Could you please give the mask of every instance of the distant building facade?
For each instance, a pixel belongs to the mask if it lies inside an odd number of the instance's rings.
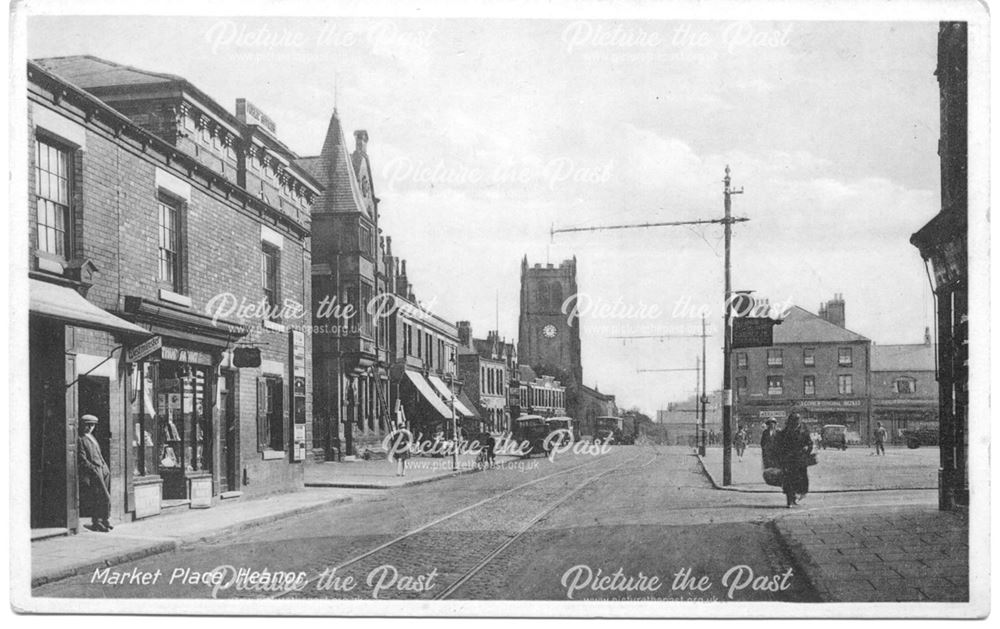
[[[566,409],[566,388],[552,376],[538,376],[528,365],[520,365],[518,371],[518,382],[516,403],[514,407],[513,417],[524,415],[537,415],[545,417],[563,416],[567,414]]]
[[[840,295],[820,306],[819,316],[796,306],[791,308],[787,317],[773,329],[773,347],[735,349],[732,356],[734,390],[736,405],[734,414],[740,426],[757,427],[768,418],[775,417],[782,424],[790,412],[796,411],[811,430],[817,431],[825,424],[843,424],[854,439],[865,441],[871,433],[870,387],[868,382],[871,346],[870,339],[846,329],[845,301]]]
[[[900,431],[926,429],[939,430],[938,411],[938,386],[935,369],[935,349],[928,330],[925,335],[925,342],[921,344],[883,345],[874,344],[872,348],[871,371],[871,385],[873,421],[882,423],[889,433],[892,443],[905,443]]]
[[[667,443],[675,445],[694,445],[701,434],[702,428],[700,418],[701,407],[699,401],[699,396],[695,395],[681,402],[669,403],[667,409],[657,410],[656,423],[661,426],[661,433],[665,431],[665,438]],[[721,410],[721,391],[716,391],[708,394],[704,430],[706,434],[711,433],[721,436],[722,427]]]
[[[490,331],[485,339],[474,339],[470,321],[461,321],[457,323],[459,340],[458,353],[459,376],[463,383],[463,389],[480,414],[483,424],[482,429],[491,432],[502,432],[510,430],[511,413],[508,402],[510,395],[510,381],[508,353],[511,344],[500,338],[498,331]]]

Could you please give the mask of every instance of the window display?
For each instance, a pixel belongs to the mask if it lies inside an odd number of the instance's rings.
[[[199,472],[211,472],[211,425],[210,404],[206,403],[208,393],[207,368],[200,366],[163,360],[159,365],[156,412],[158,444],[157,461],[160,473],[164,478],[164,499],[187,499],[186,475]]]

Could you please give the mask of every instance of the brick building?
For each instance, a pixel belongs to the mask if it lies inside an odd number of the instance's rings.
[[[916,344],[884,345],[873,344],[871,350],[871,389],[873,422],[880,421],[887,430],[892,443],[905,443],[900,431],[908,430],[931,429],[938,432],[938,386],[935,368],[935,348],[931,341],[930,332],[926,329],[924,343]]]
[[[734,349],[732,361],[736,399],[735,415],[739,424],[755,430],[769,417],[776,417],[781,424],[792,410],[798,412],[807,426],[815,431],[827,424],[841,424],[847,427],[849,439],[864,440],[870,435],[871,411],[868,381],[871,345],[870,340],[845,328],[845,301],[838,295],[832,300],[822,305],[818,316],[799,307],[792,307],[783,322],[773,328],[773,347]]]
[[[385,254],[387,286],[394,304],[385,320],[389,342],[389,408],[401,410],[407,427],[416,435],[422,435],[428,439],[439,433],[451,436],[454,416],[455,425],[469,433],[480,429],[480,417],[465,392],[469,385],[460,379],[458,368],[458,330],[456,325],[432,312],[418,301],[406,272],[406,261],[392,256],[389,239]]]
[[[75,453],[79,416],[90,413],[102,419],[95,433],[111,469],[112,520],[146,517],[174,507],[208,506],[221,499],[299,488],[311,413],[309,389],[310,334],[301,309],[309,303],[309,209],[320,188],[307,174],[289,166],[293,155],[273,137],[273,131],[232,114],[182,78],[139,70],[90,57],[65,57],[28,63],[30,297],[31,527],[75,531],[79,525]],[[234,349],[258,348],[261,360],[258,367],[238,367]],[[250,145],[263,145],[252,168]],[[249,303],[248,311],[214,307]]]
[[[511,374],[508,370],[510,365],[516,358],[510,355],[512,344],[500,338],[498,331],[490,331],[485,339],[475,339],[472,334],[471,324],[467,321],[459,321],[457,325],[459,341],[458,350],[458,374],[464,385],[464,391],[482,418],[483,429],[492,432],[504,432],[510,430],[511,410],[509,406]]]

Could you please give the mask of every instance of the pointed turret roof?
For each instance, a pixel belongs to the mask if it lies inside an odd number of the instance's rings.
[[[330,212],[364,212],[365,205],[345,141],[341,123],[336,109],[332,115],[322,150],[319,156],[299,158],[296,163],[312,175],[325,187],[325,191],[317,201],[313,208],[313,213]]]

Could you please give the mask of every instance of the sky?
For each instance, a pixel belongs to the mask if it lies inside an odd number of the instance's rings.
[[[707,312],[709,388],[722,386],[723,231],[716,225],[549,234],[555,228],[721,218],[724,167],[732,168],[734,215],[750,219],[734,226],[732,287],[813,311],[837,292],[845,298],[847,327],[881,344],[921,342],[934,306],[923,263],[908,237],[940,210],[935,23],[635,21],[572,20],[115,17],[29,17],[28,58],[89,54],[141,68],[183,76],[229,109],[243,96],[276,121],[279,138],[301,155],[318,155],[335,106],[347,131],[365,129],[385,234],[393,237],[393,254],[406,258],[417,297],[449,320],[470,320],[476,337],[496,328],[510,340],[517,336],[520,259],[542,264],[577,257],[581,315],[584,381],[649,414],[694,392],[695,372],[641,372],[637,370],[691,368],[702,351],[700,339],[675,336],[699,331],[702,312]],[[666,339],[618,339],[611,336],[676,335]]]

